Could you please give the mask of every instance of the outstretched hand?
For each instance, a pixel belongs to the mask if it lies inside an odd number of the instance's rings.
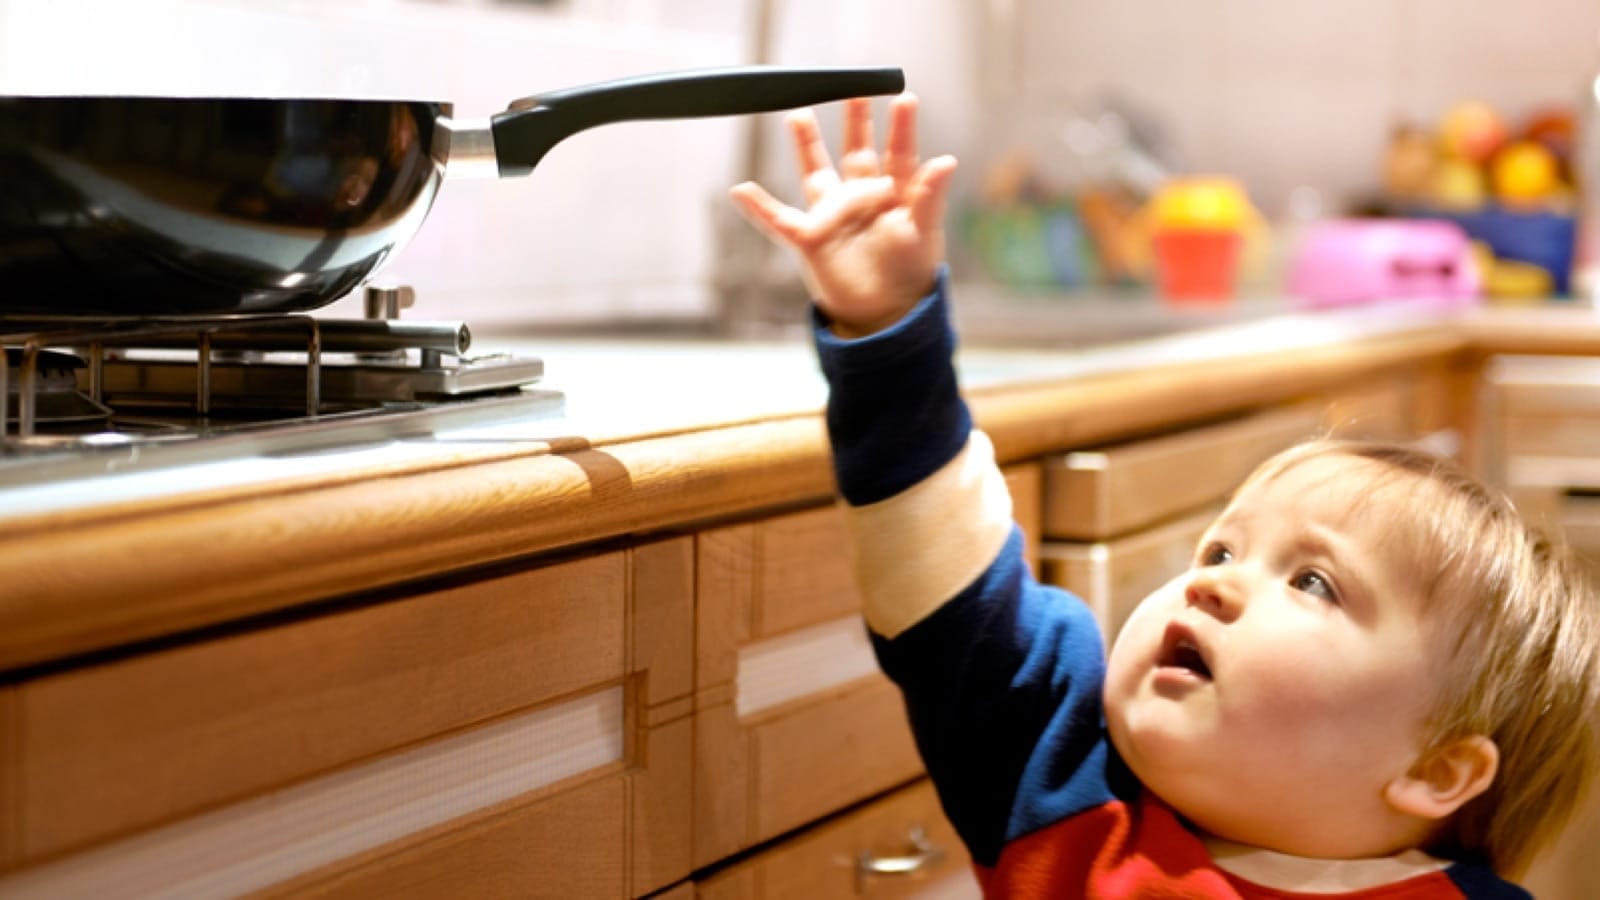
[[[801,256],[809,289],[836,334],[848,338],[868,335],[893,325],[933,288],[937,268],[946,254],[943,224],[948,186],[957,163],[952,156],[940,156],[919,165],[916,136],[917,98],[906,92],[891,103],[887,141],[880,157],[873,140],[870,101],[863,97],[845,100],[844,152],[836,171],[811,110],[792,113],[787,122],[796,146],[807,210],[786,206],[753,181],[736,185],[730,192],[742,212],[776,242],[792,248]]]

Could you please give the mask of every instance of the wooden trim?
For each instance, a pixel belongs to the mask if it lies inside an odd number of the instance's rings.
[[[693,737],[695,540],[690,535],[639,545],[630,551],[629,669],[642,683],[636,697],[643,707],[635,712],[635,737],[628,782],[629,814],[626,828],[629,883],[628,897],[641,895],[687,877],[692,869]]]
[[[22,805],[21,798],[23,787],[22,763],[23,727],[18,692],[14,687],[0,686],[0,873],[22,860]]]
[[[622,535],[830,498],[833,482],[821,416],[812,414],[592,446],[580,439],[526,449],[526,455],[352,473],[327,481],[187,497],[10,520],[0,535],[0,634],[0,671],[284,608],[305,602]],[[1336,388],[1348,381],[1461,352],[1467,347],[1457,331],[1431,323],[1332,344],[970,390],[968,399],[1003,463],[1122,438],[1156,427],[1170,427]]]
[[[1025,542],[1025,558],[1031,570],[1037,574],[1040,565],[1039,548],[1043,529],[1042,524],[1044,501],[1044,481],[1043,466],[1035,462],[1025,462],[1003,467],[1004,474],[1013,503],[1013,517],[1023,530]]]
[[[628,623],[629,671],[647,676],[642,699],[648,713],[656,706],[688,697],[694,689],[694,634],[695,546],[692,536],[686,536],[640,545],[631,549]]]
[[[630,812],[627,828],[629,837],[630,885],[628,896],[639,896],[687,877],[692,869],[693,741],[693,720],[685,718],[646,731],[641,742],[642,752],[629,776]]]
[[[732,704],[697,709],[694,719],[694,779],[692,858],[695,869],[708,866],[746,846],[751,810],[748,754],[745,735]]]
[[[1059,455],[1048,461],[1045,470],[1045,532],[1050,540],[1107,540],[1222,500],[1263,460],[1295,443],[1318,436],[1318,415],[1308,404],[1286,408],[1272,409],[1219,423],[1105,447]]]
[[[696,599],[695,688],[701,695],[710,688],[734,684],[737,674],[738,647],[749,641],[752,635],[749,598],[755,591],[755,524],[741,524],[703,531],[696,536]],[[711,702],[706,696],[701,703]]]

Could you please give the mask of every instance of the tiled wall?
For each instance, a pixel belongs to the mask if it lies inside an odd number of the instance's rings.
[[[956,191],[970,196],[985,165],[1017,141],[1038,143],[1063,116],[1114,92],[1163,122],[1196,169],[1239,173],[1268,214],[1277,214],[1289,189],[1307,183],[1335,196],[1371,186],[1389,125],[1397,117],[1431,118],[1457,97],[1480,96],[1515,114],[1545,102],[1570,101],[1600,68],[1600,2],[1593,0],[866,0],[771,0],[776,8],[771,61],[794,64],[899,64],[925,100],[924,147],[963,158]],[[523,94],[645,71],[748,61],[756,0],[555,0],[547,4],[485,0],[0,0],[0,91],[12,93],[192,93],[430,97],[455,101],[461,114],[483,117]],[[729,183],[744,176],[747,123],[739,119],[612,126],[572,138],[521,181],[449,182],[421,234],[391,267],[420,290],[418,314],[483,322],[702,313],[712,309],[707,283],[726,246],[715,237]],[[794,196],[789,154],[776,116],[759,124],[769,143],[763,177],[778,193]]]

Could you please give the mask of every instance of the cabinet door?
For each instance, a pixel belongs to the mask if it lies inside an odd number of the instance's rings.
[[[841,511],[833,505],[706,531],[697,536],[697,561],[694,862],[702,867],[919,776],[922,771],[898,692],[878,670],[860,610]],[[1008,481],[1019,497],[1014,507],[1026,534],[1038,535],[1037,467],[1024,465],[1007,470]]]
[[[1254,467],[1275,453],[1318,434],[1317,412],[1311,406],[1272,410],[1204,427],[1088,450],[1071,452],[1045,461],[1044,533],[1049,540],[1097,541],[1121,536],[1215,503],[1225,498]]]
[[[1329,433],[1340,438],[1398,441],[1408,440],[1416,436],[1415,414],[1417,409],[1416,383],[1410,376],[1392,376],[1355,384],[1329,396],[1323,407],[1323,424]]]
[[[18,792],[7,800],[20,861],[78,850],[0,877],[0,891],[129,896],[186,888],[219,895],[259,891],[363,893],[368,883],[392,894],[385,872],[428,873],[419,883],[442,891],[455,876],[476,895],[496,886],[515,896],[630,896],[687,876],[692,686],[692,539],[681,538],[401,597],[382,597],[317,616],[34,679],[16,688]],[[450,859],[478,860],[492,873],[450,867]],[[523,853],[516,847],[537,837],[543,850]]]
[[[823,823],[731,867],[696,885],[698,900],[804,900],[823,897],[853,897],[887,900],[894,898],[934,898],[953,900],[981,897],[967,854],[941,811],[931,785],[925,779],[858,810]]]
[[[1199,539],[1221,508],[1216,506],[1171,522],[1105,542],[1046,542],[1041,548],[1043,580],[1071,591],[1091,607],[1109,646],[1129,614],[1146,596],[1191,565]]]

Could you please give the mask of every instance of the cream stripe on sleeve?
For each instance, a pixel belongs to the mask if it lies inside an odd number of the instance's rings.
[[[1012,528],[1012,503],[1003,474],[995,464],[992,445],[984,433],[973,430],[966,445],[951,461],[927,478],[893,497],[861,507],[844,507],[856,551],[857,578],[863,594],[865,619],[873,631],[890,639],[921,620],[974,581],[997,557]]]

